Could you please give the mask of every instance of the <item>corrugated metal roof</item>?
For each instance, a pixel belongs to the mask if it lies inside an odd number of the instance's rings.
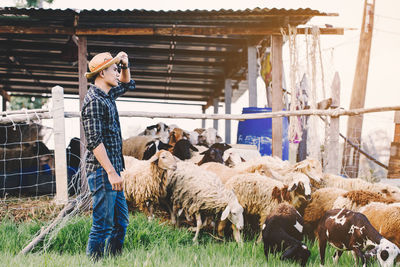
[[[225,9],[215,10],[186,10],[166,11],[144,10],[102,10],[44,9],[30,8],[22,9],[7,7],[0,9],[0,25],[15,33],[0,32],[0,88],[9,92],[29,94],[40,93],[50,93],[52,86],[62,85],[66,93],[78,94],[78,86],[77,47],[69,35],[77,29],[110,28],[114,29],[144,28],[155,29],[159,28],[184,27],[191,29],[213,29],[217,27],[234,29],[242,27],[249,29],[272,29],[290,25],[295,26],[305,23],[314,16],[328,16],[332,14],[309,9],[274,9],[260,8],[240,10]],[[150,34],[109,36],[105,35],[87,35],[88,60],[98,52],[109,51],[114,54],[120,51],[127,51],[132,62],[132,75],[137,81],[137,91],[125,95],[142,98],[208,101],[216,96],[223,100],[224,79],[231,78],[236,83],[246,78],[247,62],[247,46],[256,44],[266,38],[265,34],[201,34],[194,30],[192,34],[180,35],[167,30],[167,34]],[[44,29],[40,34],[23,34],[14,29],[28,29],[33,27]],[[57,29],[64,33],[53,31],[46,32],[46,29]],[[263,45],[268,45],[269,39],[267,38]]]

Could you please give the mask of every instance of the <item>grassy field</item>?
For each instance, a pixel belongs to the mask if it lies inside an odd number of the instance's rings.
[[[279,255],[271,256],[267,261],[263,252],[263,244],[255,244],[254,240],[248,240],[241,245],[231,241],[219,241],[212,237],[210,233],[202,232],[198,244],[192,244],[193,234],[184,229],[175,229],[168,225],[156,221],[149,223],[143,215],[139,214],[131,216],[126,238],[124,251],[122,255],[116,258],[106,258],[96,263],[91,262],[85,255],[85,250],[91,223],[90,217],[82,217],[72,220],[70,224],[63,228],[44,252],[40,247],[25,256],[18,255],[19,251],[30,241],[35,233],[42,227],[43,223],[34,221],[17,224],[9,220],[0,221],[0,266],[24,267],[31,266],[301,266],[295,263],[279,261]],[[312,252],[307,266],[319,266],[320,262],[317,243],[306,242]],[[354,266],[354,262],[350,253],[344,253],[339,262],[339,266]],[[332,256],[334,251],[330,246],[327,251],[326,266],[332,266]]]

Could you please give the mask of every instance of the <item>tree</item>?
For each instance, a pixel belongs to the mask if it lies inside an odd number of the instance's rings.
[[[21,110],[22,108],[31,109],[37,109],[42,108],[43,105],[47,103],[48,99],[47,98],[39,97],[16,96],[15,96],[11,96],[10,105],[10,109],[13,110]]]
[[[43,2],[49,3],[49,4],[53,3],[54,0],[16,0],[16,6],[19,7],[37,7],[42,8],[43,6]]]

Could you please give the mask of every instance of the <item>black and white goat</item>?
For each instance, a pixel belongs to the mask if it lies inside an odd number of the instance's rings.
[[[358,260],[360,258],[364,267],[366,264],[366,254],[374,256],[376,255],[381,266],[386,267],[393,266],[396,259],[400,252],[399,248],[394,244],[383,237],[379,233],[370,223],[366,216],[360,213],[349,210],[342,208],[344,209],[334,209],[326,212],[320,221],[317,230],[319,241],[319,245],[321,265],[324,265],[325,261],[325,251],[327,242],[328,242],[337,249],[334,256],[334,261],[337,263],[343,251],[352,251],[354,257]]]
[[[148,160],[159,151],[162,150],[167,150],[172,146],[157,139],[151,141],[146,144],[146,148],[143,154],[143,160]]]
[[[264,246],[264,252],[267,259],[269,253],[284,251],[281,256],[281,260],[289,259],[300,262],[303,267],[306,263],[311,254],[307,247],[302,243],[303,233],[303,219],[293,206],[285,203],[281,203],[271,213],[267,218],[263,226],[262,235]]]

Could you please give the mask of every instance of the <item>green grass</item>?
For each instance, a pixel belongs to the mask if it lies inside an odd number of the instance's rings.
[[[184,229],[175,229],[158,221],[148,223],[145,216],[138,214],[131,218],[126,237],[124,251],[122,255],[116,258],[106,258],[96,263],[91,262],[85,255],[85,250],[92,220],[87,217],[78,217],[61,230],[45,252],[37,248],[26,256],[18,255],[19,251],[29,242],[37,231],[44,225],[40,222],[35,222],[16,224],[10,221],[0,221],[0,266],[24,267],[31,266],[300,266],[295,263],[279,260],[279,255],[271,255],[267,261],[263,252],[263,244],[255,244],[254,240],[249,240],[240,245],[232,241],[217,241],[207,233],[201,233],[198,244],[192,242],[193,234]],[[312,253],[307,266],[319,266],[320,262],[317,243],[306,242]],[[339,266],[353,266],[354,262],[350,253],[344,253],[339,262]],[[326,257],[326,266],[332,266],[332,257],[334,250],[329,246]]]

